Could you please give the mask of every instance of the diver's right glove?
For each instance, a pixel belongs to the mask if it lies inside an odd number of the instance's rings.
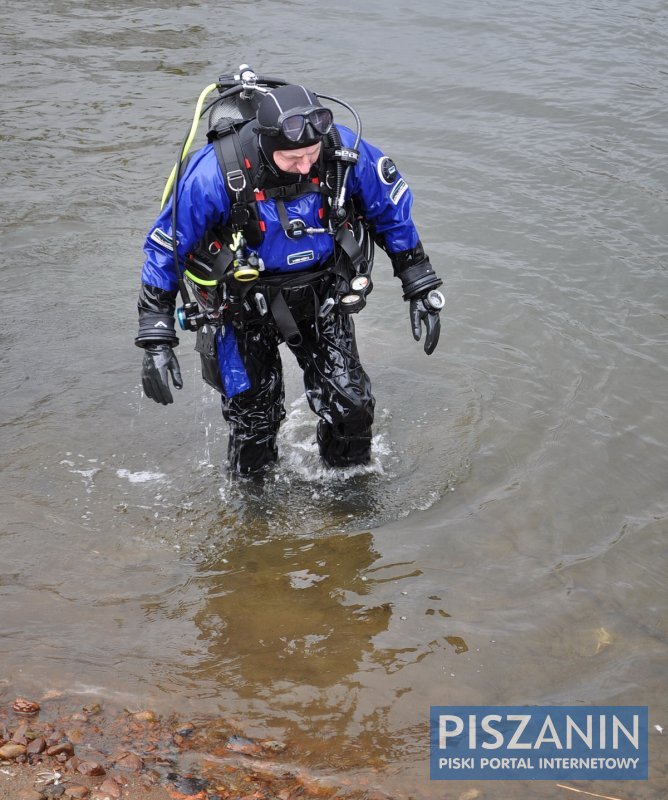
[[[180,390],[183,386],[181,373],[177,358],[171,346],[164,343],[153,343],[145,345],[141,376],[143,389],[147,397],[160,404],[167,405],[173,403],[173,398],[169,384],[168,376],[170,373],[175,388]]]
[[[425,352],[428,356],[435,350],[440,336],[440,319],[439,314],[445,303],[442,293],[436,290],[443,284],[435,273],[419,241],[415,248],[391,255],[395,275],[400,278],[404,294],[403,299],[410,302],[409,314],[413,336],[416,341],[421,340],[423,324],[426,332],[424,347]]]
[[[173,400],[168,378],[170,373],[175,388],[180,389],[183,385],[179,364],[172,348],[179,344],[174,325],[175,292],[171,292],[146,284],[142,284],[138,298],[139,328],[134,343],[145,350],[141,374],[143,388],[146,396],[163,405],[171,404]]]

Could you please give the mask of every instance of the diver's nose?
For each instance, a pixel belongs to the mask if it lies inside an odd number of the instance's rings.
[[[297,163],[297,169],[298,173],[302,175],[306,175],[309,173],[314,162],[313,157],[305,155],[300,158]]]

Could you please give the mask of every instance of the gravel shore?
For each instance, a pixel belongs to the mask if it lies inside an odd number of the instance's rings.
[[[249,740],[223,720],[182,721],[176,717],[162,718],[150,710],[107,710],[98,702],[80,708],[66,698],[50,696],[39,700],[17,697],[0,705],[0,800],[47,800],[53,798],[89,800],[298,800],[355,797],[355,793],[343,789],[295,765],[286,744],[273,740]],[[381,794],[364,792],[363,796],[369,800],[382,800]]]

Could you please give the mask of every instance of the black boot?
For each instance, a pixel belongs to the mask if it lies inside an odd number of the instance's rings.
[[[277,433],[265,431],[251,434],[246,430],[242,431],[237,429],[237,426],[231,425],[228,443],[228,468],[233,473],[241,476],[262,475],[278,458],[278,453],[276,441]]]
[[[372,436],[370,431],[355,435],[344,435],[335,433],[333,427],[324,420],[320,420],[317,427],[317,440],[321,456],[328,466],[341,468],[351,466],[369,464],[371,457],[371,446]]]

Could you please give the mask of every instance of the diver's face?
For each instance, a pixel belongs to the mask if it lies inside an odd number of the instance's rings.
[[[284,172],[293,173],[304,175],[308,174],[320,155],[321,143],[317,142],[316,144],[303,148],[288,150],[278,150],[274,152],[273,157],[274,162],[279,169]]]

